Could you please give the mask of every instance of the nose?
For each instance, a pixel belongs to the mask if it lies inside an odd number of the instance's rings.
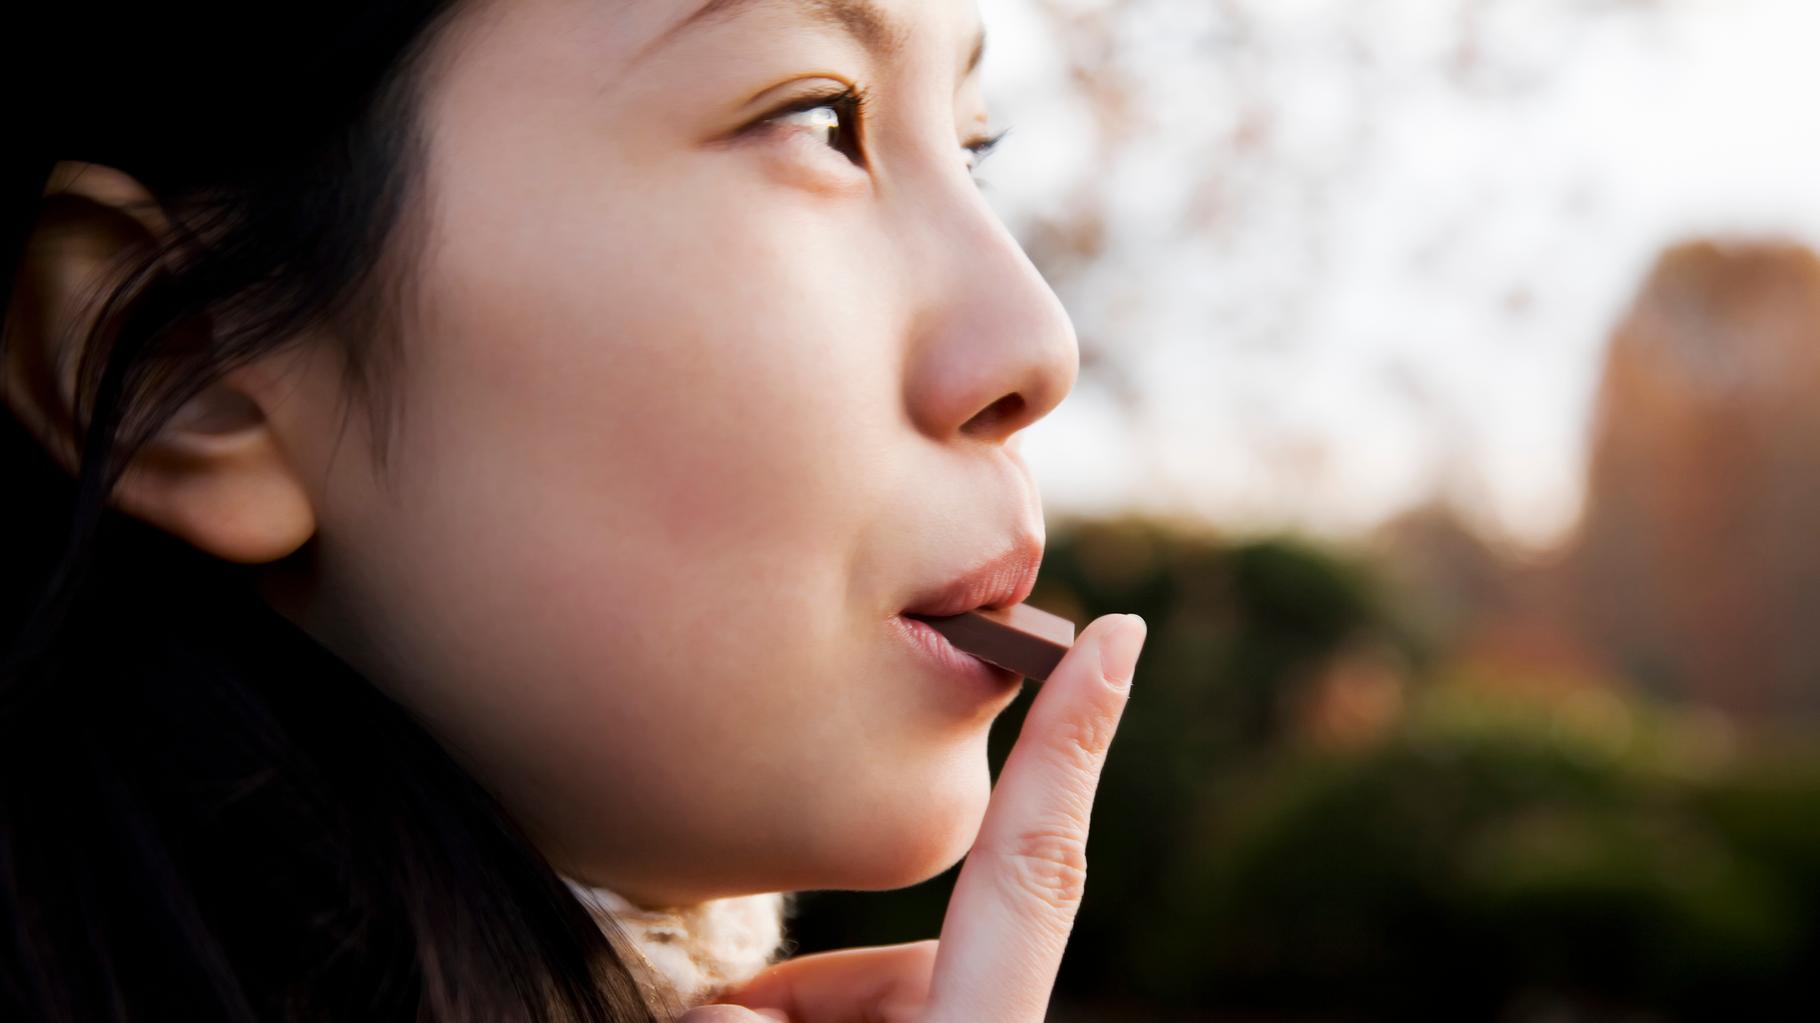
[[[965,438],[998,445],[1049,413],[1072,390],[1079,370],[1079,350],[1074,328],[1060,300],[970,181],[960,202],[948,204],[949,216],[926,219],[915,236],[930,247],[919,255],[927,290],[906,378],[906,401],[917,430],[943,443]]]

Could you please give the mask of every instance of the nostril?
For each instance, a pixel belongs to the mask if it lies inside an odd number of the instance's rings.
[[[1017,421],[1024,414],[1025,402],[1021,395],[1013,393],[999,399],[978,413],[961,427],[963,433],[997,435],[1009,432],[1004,429],[1004,423]]]

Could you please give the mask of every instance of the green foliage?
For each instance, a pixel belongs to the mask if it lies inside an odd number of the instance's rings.
[[[1583,754],[1550,730],[1500,735],[1432,728],[1411,730],[1367,754],[1341,757],[1287,755],[1265,773],[1211,839],[1191,843],[1173,878],[1185,908],[1172,925],[1179,935],[1198,935],[1154,980],[1151,996],[1186,1005],[1236,1000],[1280,1008],[1344,1010],[1393,1019],[1415,1013],[1481,1018],[1537,989],[1591,1005],[1625,1005],[1692,1018],[1724,1018],[1740,996],[1758,1005],[1793,996],[1802,968],[1812,969],[1811,903],[1791,898],[1788,881],[1820,872],[1820,859],[1773,863],[1736,840],[1705,811],[1705,802],[1730,786]]]

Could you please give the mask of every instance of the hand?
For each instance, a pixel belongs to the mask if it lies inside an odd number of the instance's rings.
[[[1040,1023],[1045,1018],[1054,982],[1084,889],[1089,816],[1104,760],[1125,705],[1147,627],[1137,616],[1108,615],[1088,625],[1035,699],[996,785],[977,838],[960,873],[937,940],[835,951],[778,962],[726,997],[726,1004],[698,1007],[678,1023],[732,1023],[774,1020],[810,1023]]]

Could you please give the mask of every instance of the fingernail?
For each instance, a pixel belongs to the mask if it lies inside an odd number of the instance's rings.
[[[771,1019],[778,1020],[784,1023],[789,1023],[788,1017],[782,1010],[768,1009],[758,1009],[755,1014]]]
[[[1129,689],[1135,674],[1136,662],[1147,634],[1147,623],[1134,613],[1120,616],[1127,620],[1117,624],[1103,640],[1100,651],[1102,675],[1116,689]]]

